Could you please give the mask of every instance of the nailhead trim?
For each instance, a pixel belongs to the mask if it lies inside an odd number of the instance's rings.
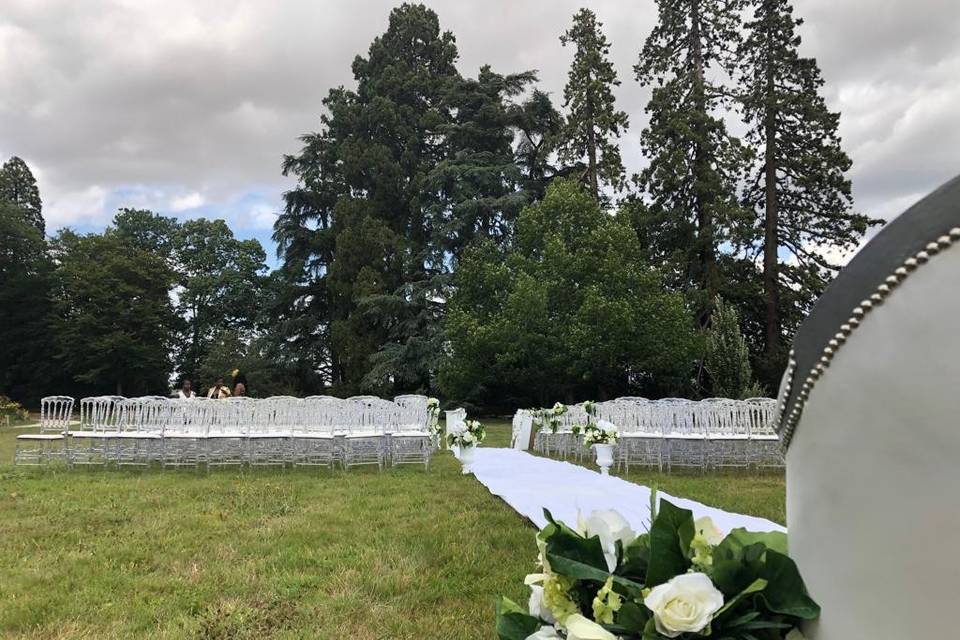
[[[786,374],[788,381],[784,388],[784,392],[778,402],[778,410],[775,418],[774,427],[780,437],[782,447],[784,451],[788,448],[810,392],[829,366],[833,358],[850,335],[871,311],[882,304],[883,300],[892,293],[893,289],[920,265],[925,263],[934,255],[960,241],[960,227],[954,227],[946,234],[939,237],[913,256],[909,258],[880,284],[869,298],[862,301],[852,311],[850,316],[835,335],[823,349],[818,364],[810,370],[802,385],[795,403],[789,414],[785,413],[793,385],[797,364],[794,351],[791,350]]]

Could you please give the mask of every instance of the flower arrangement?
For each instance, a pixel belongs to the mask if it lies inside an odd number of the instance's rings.
[[[540,572],[528,575],[525,581],[531,590],[527,612],[506,597],[498,599],[496,628],[499,640],[692,640],[710,637],[719,640],[803,640],[798,624],[819,617],[820,608],[809,596],[795,564],[787,555],[785,533],[753,533],[739,528],[724,536],[708,517],[694,521],[692,513],[661,500],[659,513],[654,514],[649,531],[638,535],[617,511],[594,511],[586,520],[579,516],[576,530],[554,519],[548,511],[544,511],[549,523],[537,536]]]
[[[615,444],[619,438],[619,434],[617,428],[610,422],[605,420],[601,420],[594,424],[587,424],[584,431],[584,447],[589,447],[596,444]]]
[[[587,400],[583,404],[583,408],[588,417],[588,421],[593,421],[589,419],[596,418],[597,407],[594,401]]]
[[[456,432],[447,433],[447,440],[448,446],[457,446],[461,448],[477,446],[485,439],[485,428],[483,424],[476,420],[465,420],[462,429]]]
[[[427,399],[428,421],[428,428],[430,433],[435,437],[441,436],[443,431],[439,421],[440,413],[440,403],[438,399],[433,397]]]
[[[29,413],[22,405],[6,396],[0,395],[0,421],[8,425],[13,421],[27,421],[29,418]]]
[[[552,408],[538,410],[533,413],[534,425],[538,430],[549,429],[551,433],[556,433],[560,425],[560,417],[568,411],[567,407],[561,403],[557,402]]]

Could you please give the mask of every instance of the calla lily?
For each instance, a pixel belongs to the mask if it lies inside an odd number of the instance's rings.
[[[567,640],[616,640],[618,638],[598,624],[579,614],[575,614],[568,617],[566,621],[567,633]]]
[[[578,514],[578,525],[577,529],[580,534],[589,537],[598,536],[600,540],[609,571],[615,571],[617,564],[617,557],[616,542],[620,541],[624,547],[634,541],[636,535],[625,518],[614,510],[597,510],[592,512],[588,518],[583,519],[581,514]]]

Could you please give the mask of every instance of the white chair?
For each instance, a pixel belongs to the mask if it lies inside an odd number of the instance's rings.
[[[343,400],[324,396],[312,396],[305,399],[300,405],[299,417],[293,428],[291,447],[291,461],[294,466],[327,466],[332,470],[337,457],[337,450],[334,430],[338,424],[336,418]]]
[[[423,395],[404,395],[395,397],[394,403],[397,407],[397,423],[395,429],[389,436],[389,457],[391,465],[412,464],[423,464],[428,471],[430,460],[434,448],[433,435],[429,430],[429,419],[428,398]]]
[[[47,465],[52,460],[64,460],[69,462],[66,445],[66,434],[71,423],[74,398],[67,396],[48,396],[41,399],[40,433],[17,435],[14,463],[20,465]]]
[[[97,396],[80,399],[80,423],[78,428],[69,430],[67,446],[71,465],[93,465],[106,466],[108,458],[109,433],[118,420],[119,403],[126,398],[120,396]]]
[[[705,445],[706,437],[705,427],[696,420],[694,403],[690,400],[677,398],[667,398],[656,402],[656,410],[659,414],[664,428],[666,455],[666,468],[668,472],[675,467],[695,468],[703,472],[706,467]]]
[[[698,403],[696,415],[703,426],[706,436],[705,445],[706,467],[712,469],[728,467],[747,468],[750,463],[750,418],[744,403],[726,398],[707,398]]]
[[[396,421],[397,408],[395,404],[373,396],[356,396],[347,399],[352,418],[349,425],[349,431],[345,434],[342,453],[342,464],[347,471],[354,466],[376,464],[379,471],[383,469],[386,455],[385,432],[392,431]]]
[[[254,402],[242,416],[247,438],[246,461],[251,466],[285,466],[288,460],[293,460],[291,448],[293,431],[296,426],[300,400],[289,396],[276,396]]]
[[[466,415],[466,410],[462,408],[445,411],[445,427],[444,440],[446,443],[446,436],[450,434],[455,434],[462,433],[465,427]],[[455,445],[449,447],[453,452],[455,457],[459,458],[459,447]]]
[[[242,396],[237,398],[212,399],[199,405],[207,412],[197,424],[188,423],[190,427],[179,440],[195,447],[196,451],[195,455],[189,455],[186,464],[195,460],[198,466],[204,464],[209,468],[242,467],[248,460],[248,433],[254,420],[258,401],[248,397]],[[193,400],[189,400],[184,409],[188,416],[194,413]]]

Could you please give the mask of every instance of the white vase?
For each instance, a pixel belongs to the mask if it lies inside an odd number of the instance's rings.
[[[468,446],[461,446],[459,449],[459,459],[462,465],[462,474],[466,475],[472,473],[470,466],[473,461],[476,447],[473,445]]]
[[[596,456],[596,462],[599,467],[602,475],[609,475],[609,469],[613,463],[613,454],[614,444],[594,444],[593,446]]]

